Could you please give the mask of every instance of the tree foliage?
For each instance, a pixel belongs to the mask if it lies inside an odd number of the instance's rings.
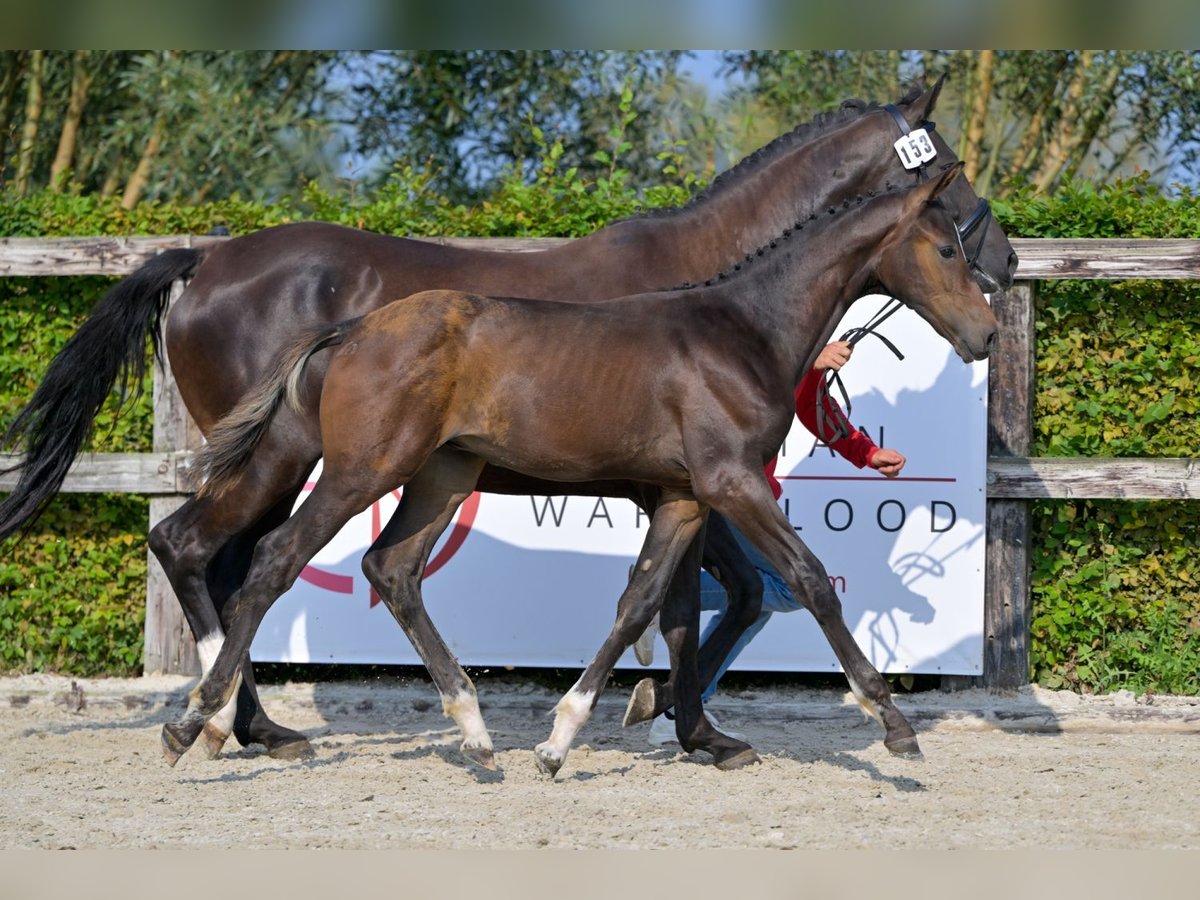
[[[336,130],[321,111],[327,99],[326,78],[335,54],[314,52],[40,51],[6,51],[0,54],[0,184],[19,196],[49,184],[53,189],[120,197],[126,209],[147,198],[194,201],[238,195],[267,197],[295,189],[307,179],[331,176],[341,148]]]
[[[345,61],[352,91],[345,101],[357,131],[357,150],[367,158],[418,165],[432,171],[436,185],[455,202],[485,195],[499,183],[505,167],[525,163],[537,156],[531,125],[565,138],[563,163],[591,176],[610,164],[595,154],[612,152],[606,138],[623,94],[630,107],[620,117],[627,144],[621,147],[623,162],[638,184],[657,172],[655,120],[680,55],[677,51],[499,51],[465,50],[376,53]]]
[[[678,51],[82,51],[0,51],[0,191],[22,197],[41,188],[118,198],[126,209],[144,200],[198,202],[238,197],[271,202],[300,193],[311,181],[328,190],[345,183],[368,194],[382,187],[396,168],[427,172],[431,186],[455,204],[488,196],[514,165],[528,185],[536,179],[533,125],[562,146],[563,165],[588,178],[602,175],[619,145],[630,183],[642,190],[656,183],[658,153],[669,147],[692,171],[709,178],[777,135],[852,96],[882,102],[897,99],[915,78],[949,74],[938,106],[937,123],[956,147],[980,193],[1000,197],[1025,186],[1046,194],[1074,176],[1103,181],[1144,168],[1157,180],[1194,179],[1198,163],[1200,51],[725,51],[720,58],[732,90],[722,93],[681,74],[688,54]]]
[[[967,162],[967,174],[981,194],[1002,196],[1025,184],[1045,194],[1076,175],[1103,181],[1144,168],[1163,181],[1182,171],[1194,177],[1200,148],[1195,138],[1200,121],[1200,52],[1192,51],[752,51],[724,53],[726,70],[746,79],[738,93],[756,98],[779,123],[791,121],[801,109],[823,108],[849,96],[877,99],[897,97],[897,87],[918,76],[949,75],[936,112],[940,129],[957,136],[959,156]]]

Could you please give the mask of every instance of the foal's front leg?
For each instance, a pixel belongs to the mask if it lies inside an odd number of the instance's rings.
[[[553,776],[559,771],[580,728],[587,722],[609,676],[621,655],[645,629],[661,601],[661,597],[683,554],[701,528],[706,510],[690,495],[676,494],[664,498],[655,511],[633,575],[618,602],[616,621],[609,635],[580,678],[556,706],[555,722],[549,739],[535,747],[535,761],[541,771]]]
[[[839,661],[854,696],[866,712],[885,727],[885,745],[892,754],[915,758],[921,755],[915,731],[894,704],[887,683],[858,646],[845,623],[840,602],[821,563],[797,535],[774,500],[764,479],[744,478],[738,480],[744,491],[725,498],[721,512],[749,539],[781,574],[794,594],[813,614]]]

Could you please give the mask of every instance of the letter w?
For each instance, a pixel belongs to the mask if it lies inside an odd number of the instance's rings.
[[[567,497],[562,497],[560,505],[556,509],[553,503],[553,498],[549,497],[545,497],[540,512],[537,503],[537,498],[531,496],[530,499],[536,523],[539,527],[542,526],[545,519],[547,510],[549,510],[554,522],[555,526],[561,526],[563,516],[565,512],[565,508]]]

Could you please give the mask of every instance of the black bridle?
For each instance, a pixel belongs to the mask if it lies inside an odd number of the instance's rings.
[[[984,273],[978,263],[993,215],[989,202],[981,197],[975,208],[961,223],[955,222],[960,249],[971,271],[981,273],[991,281],[991,277]],[[847,437],[850,432],[848,422],[831,417],[826,412],[826,401],[830,396],[830,387],[836,385],[842,397],[845,414],[849,415],[851,408],[848,394],[837,371],[829,368],[817,391],[817,437],[827,445]],[[874,330],[904,305],[898,300],[891,297],[866,325],[849,329],[838,339],[853,345],[868,335],[876,336],[900,361],[905,358],[896,345]],[[892,117],[904,137],[913,133],[907,121],[894,104],[888,104],[883,107]],[[928,161],[923,161],[912,168],[918,183],[929,179]],[[968,257],[964,243],[982,226],[980,238],[973,254]],[[935,130],[936,124],[925,119],[920,126],[927,132]],[[826,437],[824,433],[826,424],[831,422],[832,436]]]
[[[956,221],[960,241],[964,246],[965,256],[965,243],[982,224],[983,229],[978,243],[973,254],[967,258],[968,267],[974,272],[983,272],[977,263],[993,217],[989,202],[981,197],[974,210],[960,223]],[[907,121],[894,104],[887,104],[884,108],[889,112],[904,137],[912,133]],[[923,162],[913,170],[917,181],[922,182],[929,178],[927,163]],[[928,132],[936,130],[936,123],[926,120],[921,122],[921,127]],[[983,274],[991,280],[990,276]]]

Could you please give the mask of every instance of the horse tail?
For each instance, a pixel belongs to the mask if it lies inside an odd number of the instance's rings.
[[[332,325],[309,331],[296,341],[280,356],[274,372],[211,429],[204,447],[196,455],[195,466],[202,481],[198,494],[202,496],[220,496],[236,482],[271,423],[281,404],[286,401],[293,409],[300,409],[301,376],[309,359],[320,350],[341,344],[347,333],[361,320],[361,316]]]
[[[94,421],[111,391],[119,384],[123,395],[139,396],[146,367],[145,342],[150,339],[156,359],[161,360],[161,327],[171,283],[190,276],[203,260],[203,250],[182,247],[160,253],[110,289],[53,360],[29,403],[22,409],[0,439],[0,447],[24,454],[15,464],[0,469],[0,474],[19,472],[18,483],[0,505],[0,541],[32,523],[60,488],[69,468],[94,429]]]

